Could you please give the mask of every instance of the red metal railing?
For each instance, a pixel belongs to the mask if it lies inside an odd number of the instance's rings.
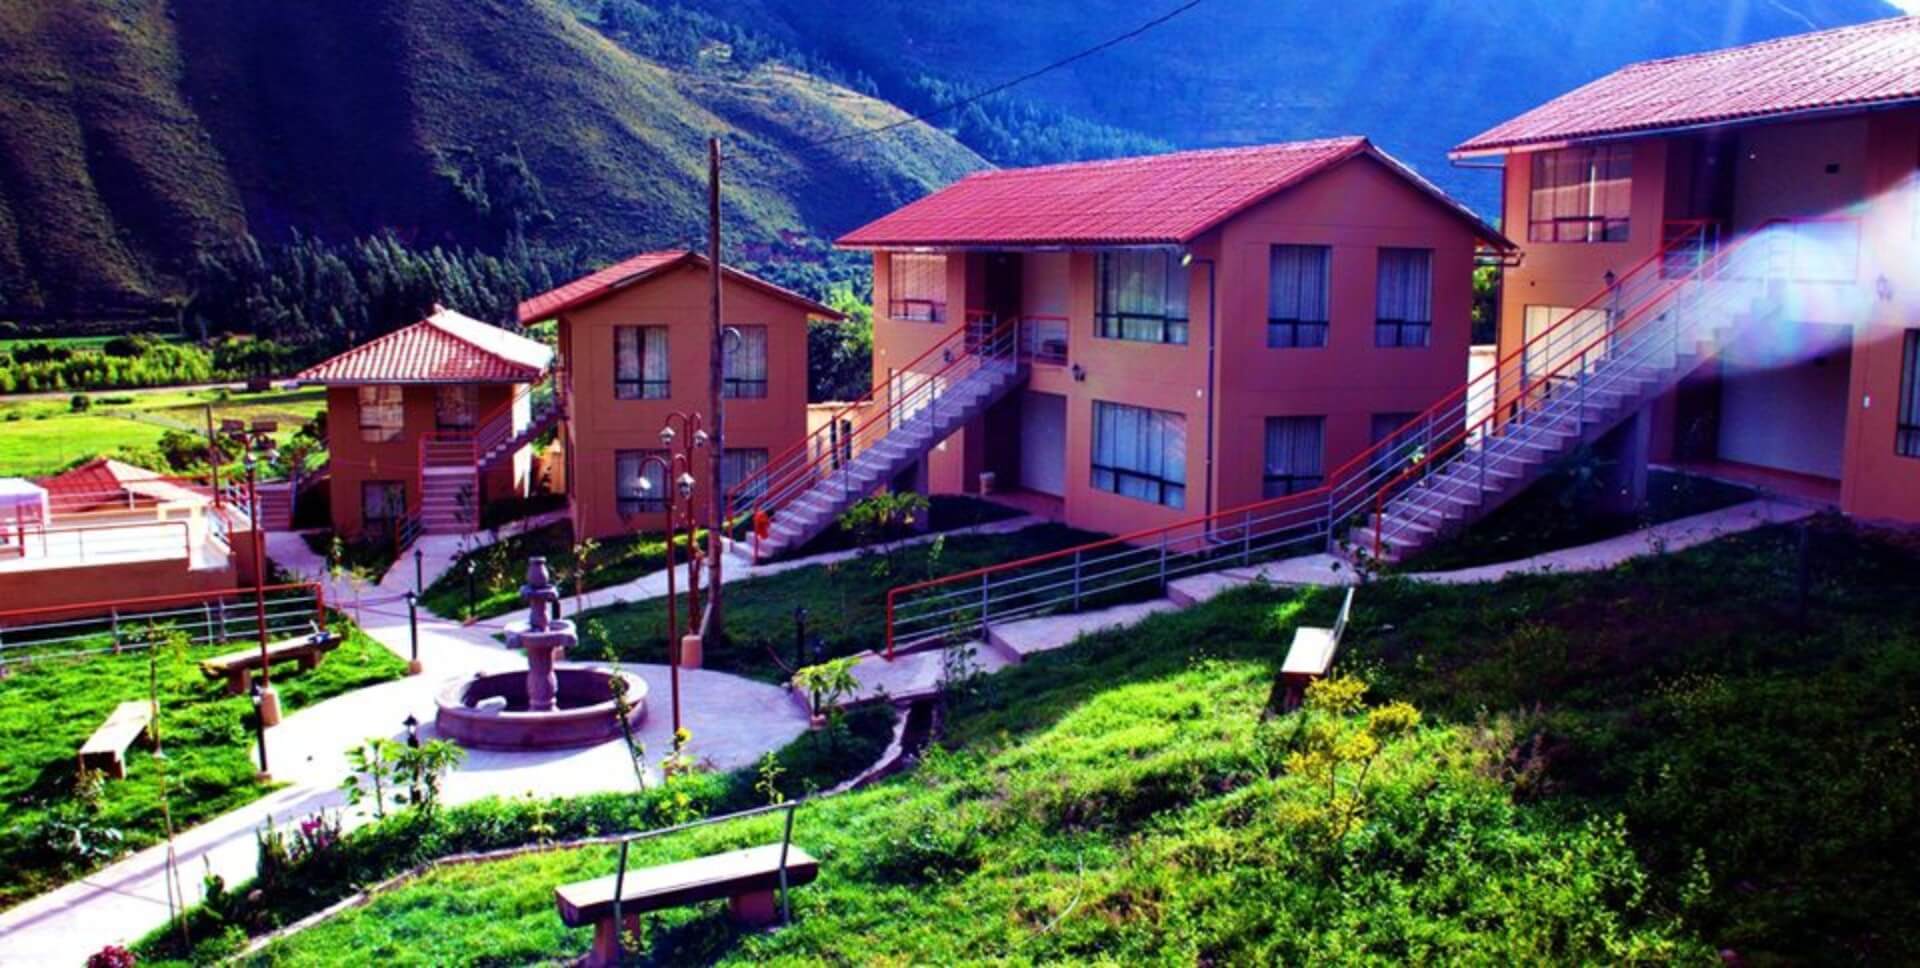
[[[891,379],[871,388],[867,394],[837,411],[822,428],[770,460],[762,470],[733,485],[726,494],[729,521],[761,514],[772,517],[836,474],[847,484],[845,470],[864,453],[881,443],[891,431],[929,408],[936,412],[947,392],[984,365],[1013,363],[1015,320],[997,321],[991,314],[969,310],[964,324],[894,373]]]
[[[138,632],[151,627],[163,627],[185,633],[192,644],[256,642],[259,625],[252,587],[217,591],[107,600],[73,604],[0,611],[0,667],[19,662],[118,652],[147,647],[152,641]],[[317,582],[270,585],[260,591],[266,599],[266,626],[270,636],[289,637],[325,620],[324,590]]]
[[[887,652],[939,638],[958,626],[968,627],[1112,599],[1149,584],[1162,588],[1169,579],[1288,549],[1334,544],[1346,521],[1372,509],[1377,528],[1393,498],[1464,452],[1499,460],[1495,445],[1504,427],[1528,412],[1556,400],[1565,407],[1566,395],[1549,397],[1539,391],[1589,369],[1630,320],[1667,318],[1658,308],[1679,309],[1668,301],[1692,284],[1729,275],[1729,254],[1742,244],[1722,248],[1710,222],[1676,223],[1661,247],[1572,311],[1501,358],[1494,366],[1333,471],[1318,488],[1103,541],[892,589],[887,600]],[[1781,277],[1778,246],[1768,245],[1742,266],[1754,281]],[[1593,313],[1608,321],[1600,337],[1590,332]],[[1525,376],[1529,358],[1546,371]],[[1754,235],[1765,235],[1779,223],[1769,223]]]

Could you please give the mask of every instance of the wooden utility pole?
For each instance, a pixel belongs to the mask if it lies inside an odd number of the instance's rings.
[[[710,296],[711,343],[710,348],[709,417],[711,426],[710,447],[710,519],[708,539],[709,595],[711,622],[705,633],[717,640],[724,636],[722,597],[722,539],[726,525],[726,494],[722,477],[725,448],[725,422],[723,408],[725,333],[722,314],[721,210],[720,193],[720,146],[716,136],[709,139],[708,252],[711,291]]]

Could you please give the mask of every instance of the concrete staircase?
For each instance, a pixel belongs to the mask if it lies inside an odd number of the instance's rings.
[[[1681,300],[1610,342],[1589,364],[1522,391],[1526,402],[1506,408],[1506,419],[1495,418],[1452,453],[1437,458],[1348,534],[1350,551],[1361,548],[1385,561],[1401,561],[1474,523],[1518,495],[1567,457],[1628,421],[1726,346],[1743,317],[1764,318],[1768,313],[1754,285],[1731,281],[1703,289],[1699,298]]]
[[[292,529],[293,509],[293,486],[286,482],[259,484],[257,490],[262,526],[268,531],[288,531]]]
[[[437,467],[426,469],[422,475],[422,503],[420,515],[420,532],[426,534],[461,534],[474,532],[478,526],[479,502],[479,476],[474,468]]]
[[[1025,380],[1025,372],[1009,359],[988,360],[930,396],[915,409],[898,418],[885,434],[840,466],[814,472],[806,490],[772,516],[768,536],[757,543],[756,554],[762,561],[799,547],[831,526],[844,512],[921,459],[940,442],[984,412]]]
[[[478,530],[481,504],[480,477],[560,422],[565,416],[557,396],[536,405],[526,426],[516,432],[512,430],[512,412],[502,414],[470,434],[438,435],[422,444],[421,506],[418,518],[419,534],[466,534]]]

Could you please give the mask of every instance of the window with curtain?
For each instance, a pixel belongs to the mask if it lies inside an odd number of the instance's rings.
[[[1263,495],[1269,499],[1312,489],[1320,485],[1323,478],[1324,417],[1316,416],[1269,417],[1266,422]]]
[[[1920,458],[1920,329],[1910,329],[1905,332],[1901,391],[1896,426],[1896,452],[1899,456]]]
[[[721,495],[731,494],[735,486],[764,471],[768,461],[768,451],[764,449],[728,449],[723,453],[721,471]],[[742,493],[741,497],[756,498],[764,494],[765,481],[763,477],[755,486]]]
[[[1423,452],[1426,441],[1422,429],[1411,429],[1392,444],[1388,450],[1370,460],[1372,467],[1381,469],[1400,466],[1416,461]],[[1412,412],[1387,412],[1372,414],[1370,429],[1370,445],[1377,445],[1389,439],[1419,415]]]
[[[889,303],[888,317],[898,320],[939,322],[946,320],[946,259],[944,255],[893,253],[888,258]]]
[[[404,429],[403,387],[395,385],[360,386],[357,390],[360,434],[363,442],[376,443],[390,442],[399,439]]]
[[[1103,338],[1182,345],[1188,343],[1189,321],[1188,299],[1189,273],[1174,253],[1153,250],[1131,251],[1102,252],[1097,259],[1096,335]]]
[[[668,328],[663,326],[615,326],[614,330],[615,340],[615,398],[624,400],[647,399],[667,399],[670,395],[668,344]]]
[[[472,384],[435,387],[435,417],[437,429],[453,431],[473,429],[477,418],[478,398],[478,388]]]
[[[1629,239],[1632,173],[1632,149],[1625,145],[1605,145],[1540,152],[1532,154],[1528,233],[1529,242],[1621,242]]]
[[[623,515],[665,512],[668,494],[664,463],[648,460],[655,456],[667,460],[668,452],[659,450],[617,450],[615,454],[615,486],[617,511]],[[646,487],[640,484],[644,476]]]
[[[1377,347],[1426,347],[1431,343],[1431,310],[1432,252],[1425,249],[1381,248],[1378,259],[1375,338]]]
[[[765,398],[768,394],[768,367],[767,363],[768,331],[767,326],[732,326],[730,330],[738,333],[739,339],[727,338],[723,361],[723,397],[733,399]]]
[[[1607,348],[1608,314],[1604,309],[1575,310],[1570,307],[1530,305],[1524,308],[1523,331],[1525,350],[1522,360],[1522,376],[1528,386],[1541,382],[1558,382],[1577,378],[1583,368],[1589,370],[1598,365]],[[1585,363],[1580,362],[1584,351]]]
[[[1184,414],[1094,400],[1092,483],[1095,488],[1129,497],[1174,508],[1185,508],[1186,431]]]
[[[1266,345],[1276,348],[1300,348],[1323,347],[1327,344],[1329,310],[1330,248],[1325,246],[1293,245],[1274,245],[1270,251],[1269,309]]]

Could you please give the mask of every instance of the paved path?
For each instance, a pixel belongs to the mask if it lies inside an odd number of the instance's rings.
[[[1083,636],[1115,627],[1128,627],[1152,615],[1207,601],[1230,589],[1257,582],[1299,586],[1349,585],[1357,580],[1352,568],[1330,554],[1317,554],[1191,576],[1169,582],[1167,597],[1087,612],[1046,616],[993,625],[984,641],[973,641],[982,670],[992,672],[1037,653],[1063,648]],[[1769,524],[1792,522],[1818,513],[1817,507],[1775,500],[1759,500],[1659,524],[1637,532],[1578,547],[1549,552],[1516,561],[1453,571],[1408,574],[1410,580],[1443,584],[1490,582],[1518,574],[1600,571],[1657,551],[1677,551]],[[897,700],[932,696],[939,692],[942,673],[941,652],[934,650],[898,655],[892,662],[877,652],[863,653],[852,670],[861,687],[846,702],[866,701],[883,694]]]
[[[256,859],[254,834],[268,819],[283,827],[319,810],[345,808],[338,786],[347,774],[346,747],[372,735],[404,738],[403,722],[410,714],[426,725],[422,736],[433,737],[434,695],[449,682],[479,673],[525,669],[525,659],[495,641],[496,625],[462,626],[422,613],[419,650],[426,674],[372,686],[293,712],[267,734],[273,776],[286,787],[176,837],[179,877],[190,903],[199,900],[201,876],[210,868],[233,885],[252,876]],[[130,942],[167,921],[164,845],[142,851],[86,878],[0,913],[0,965],[74,965],[106,944]],[[786,745],[807,728],[807,714],[782,688],[706,669],[682,671],[682,719],[693,735],[691,752],[717,771],[749,766],[765,752]],[[617,741],[582,750],[521,754],[474,752],[445,782],[447,803],[460,803],[491,795],[543,797],[636,789],[637,783],[625,746]],[[362,629],[402,658],[408,654],[410,640],[405,611],[395,600],[413,581],[410,567],[392,585],[361,589]],[[659,758],[670,748],[669,673],[665,666],[628,664],[648,682],[650,709],[641,731],[655,780]],[[268,555],[284,568],[325,581],[324,561],[295,534],[270,534]],[[329,599],[352,611],[352,589],[330,580]],[[448,563],[453,556],[440,548],[429,553]],[[351,814],[344,818],[351,827],[365,819]]]

